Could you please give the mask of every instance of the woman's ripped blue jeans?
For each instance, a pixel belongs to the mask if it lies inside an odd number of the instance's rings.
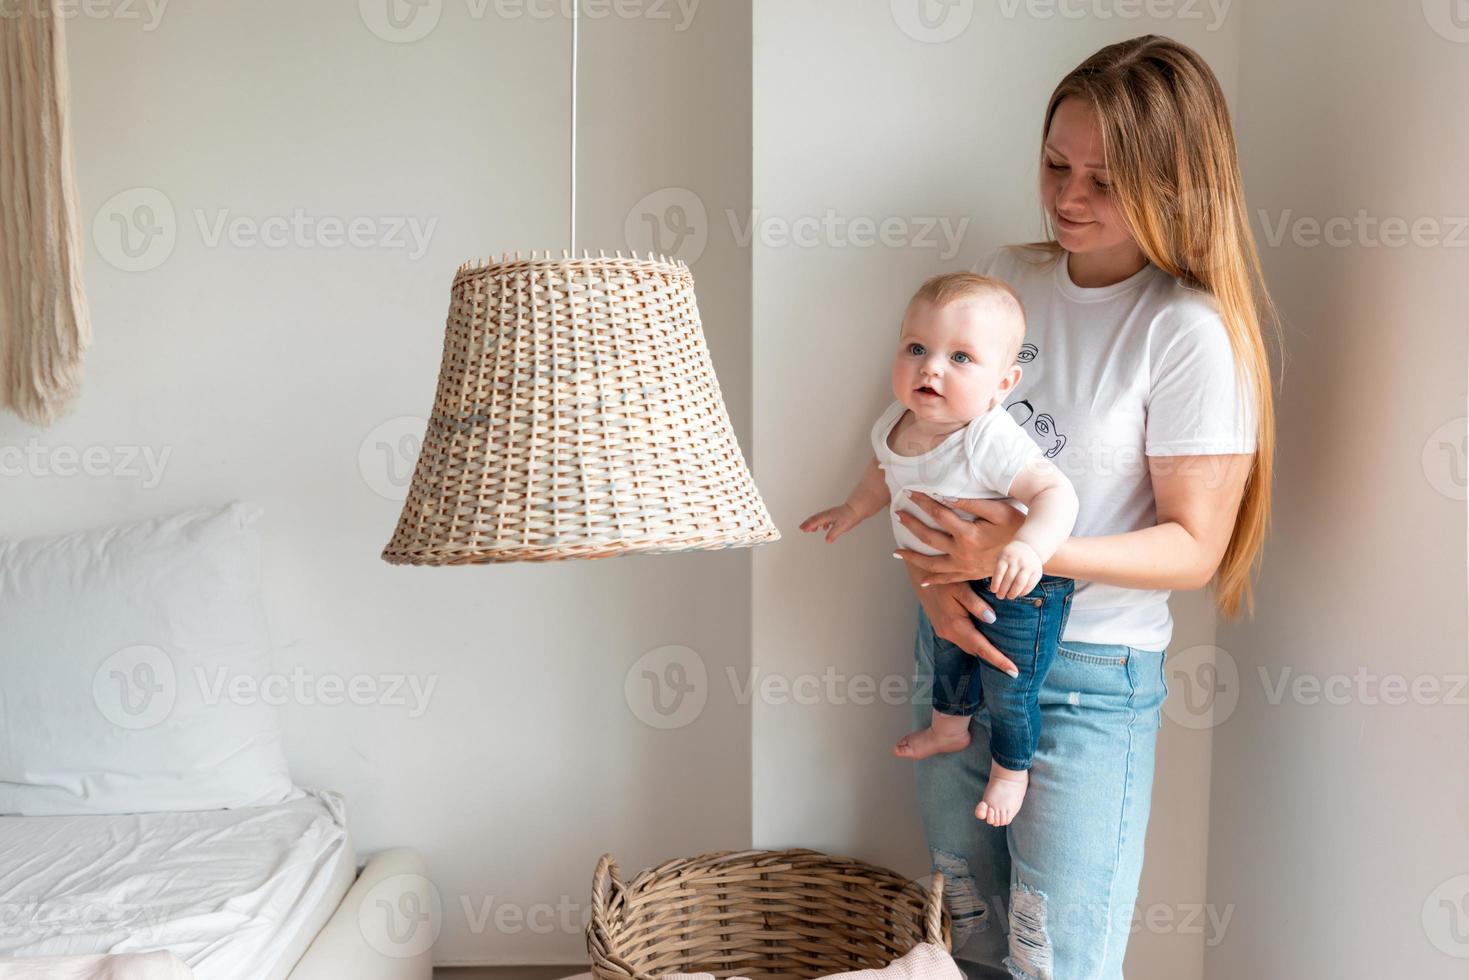
[[[1025,804],[1008,827],[994,828],[975,818],[974,808],[988,784],[991,718],[983,704],[971,719],[971,745],[962,752],[936,755],[915,764],[920,811],[934,866],[946,875],[946,899],[953,917],[955,955],[973,976],[1008,976],[1030,980],[1119,980],[1137,894],[1152,791],[1155,746],[1166,689],[1163,651],[1063,641],[1039,691],[1040,731]],[[915,724],[928,724],[935,657],[932,628],[921,609],[915,649],[917,685],[913,708]]]

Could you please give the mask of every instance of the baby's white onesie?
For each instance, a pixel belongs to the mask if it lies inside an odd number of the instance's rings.
[[[1039,446],[1000,404],[951,434],[939,446],[918,455],[903,455],[888,447],[888,435],[908,409],[896,400],[877,421],[871,432],[872,447],[891,494],[890,521],[898,546],[928,555],[940,553],[922,542],[903,526],[897,515],[901,510],[914,515],[931,527],[940,527],[902,492],[908,489],[920,490],[937,499],[980,498],[1007,498],[1016,475],[1033,459],[1042,455]],[[962,519],[975,520],[974,516],[962,511],[956,511]]]

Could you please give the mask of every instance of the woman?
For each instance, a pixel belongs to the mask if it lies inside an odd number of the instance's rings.
[[[1042,731],[1027,804],[1010,828],[991,828],[972,815],[987,778],[988,715],[975,715],[970,749],[918,763],[919,801],[935,867],[948,875],[957,955],[1020,978],[1120,978],[1141,868],[1165,678],[1163,653],[1173,630],[1166,602],[1170,589],[1199,589],[1214,579],[1218,606],[1228,616],[1251,604],[1250,577],[1268,522],[1274,422],[1262,321],[1270,309],[1246,215],[1230,119],[1217,79],[1195,51],[1153,35],[1105,47],[1064,78],[1046,108],[1040,185],[1051,241],[997,252],[976,267],[1015,286],[1029,317],[1024,377],[1007,407],[1073,481],[1082,505],[1076,529],[1045,569],[1079,584],[1058,655],[1041,691]],[[1021,516],[1002,501],[955,502],[980,519],[970,522],[921,494],[918,499],[945,531],[906,517],[906,526],[943,555],[900,551],[936,633],[1004,670],[1010,665],[968,618],[993,616],[967,582],[991,575],[997,551],[1012,538]],[[920,635],[915,653],[920,677],[932,673],[932,653]],[[927,719],[928,705],[915,703],[915,724]]]

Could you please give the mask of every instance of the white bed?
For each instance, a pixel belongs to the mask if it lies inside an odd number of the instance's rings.
[[[192,968],[197,980],[283,980],[342,901],[357,873],[340,797],[323,792],[271,807],[178,813],[0,818],[0,908],[7,912],[0,924],[0,956],[29,956],[170,950]]]
[[[340,796],[293,787],[275,708],[262,699],[210,696],[207,677],[272,677],[262,589],[259,509],[235,503],[112,528],[0,544],[0,791],[0,980],[73,970],[76,976],[173,976],[191,971],[196,980],[428,980],[431,946],[442,921],[437,895],[414,851],[381,851],[358,872]]]

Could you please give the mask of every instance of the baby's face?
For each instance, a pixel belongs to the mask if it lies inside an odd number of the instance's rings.
[[[920,418],[937,423],[965,423],[980,416],[1005,398],[1019,379],[1019,369],[1009,355],[1009,337],[1024,326],[1015,322],[1018,312],[989,296],[961,299],[937,310],[928,302],[914,303],[904,320],[892,372],[893,395]]]

